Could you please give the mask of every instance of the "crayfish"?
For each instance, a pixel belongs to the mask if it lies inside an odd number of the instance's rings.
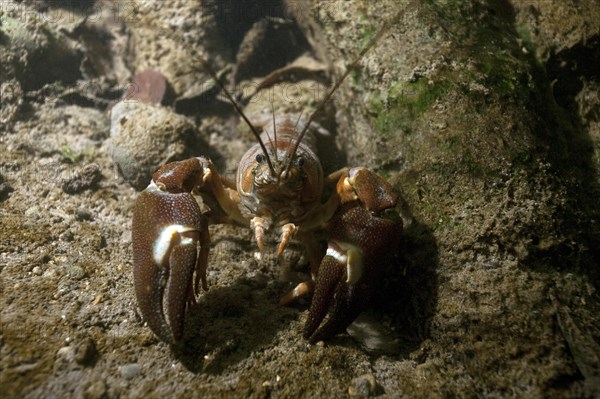
[[[204,65],[250,128],[257,141],[245,154],[239,163],[235,182],[219,174],[210,159],[197,157],[164,165],[153,174],[151,183],[139,196],[135,204],[132,229],[134,278],[137,301],[143,317],[152,331],[164,342],[175,343],[182,339],[185,314],[190,303],[194,303],[201,287],[207,289],[207,272],[210,243],[209,224],[231,224],[252,228],[259,250],[264,251],[265,234],[272,230],[279,230],[280,238],[276,253],[281,254],[293,237],[305,245],[312,280],[303,282],[282,298],[281,303],[287,304],[302,296],[313,294],[303,336],[312,343],[328,339],[344,331],[364,308],[381,279],[390,250],[397,247],[402,230],[402,221],[394,211],[398,198],[391,185],[381,177],[364,167],[344,168],[325,177],[315,150],[306,139],[314,127],[313,119],[359,60],[383,33],[383,28],[368,44],[308,119],[287,115],[272,116],[270,121],[259,126],[244,115],[240,108],[208,65]],[[324,199],[323,192],[332,192]]]

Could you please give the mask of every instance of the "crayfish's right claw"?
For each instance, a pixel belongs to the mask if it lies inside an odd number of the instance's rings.
[[[200,280],[206,289],[206,267],[209,236],[207,224],[195,199],[189,192],[183,192],[169,180],[165,181],[160,178],[167,175],[155,175],[153,181],[139,196],[135,204],[132,231],[134,274],[134,282],[138,303],[142,316],[154,333],[162,340],[169,343],[174,343],[182,338],[185,311],[189,298],[193,298]],[[181,175],[186,184],[196,178],[195,173],[201,173],[203,168],[191,169],[183,161],[171,168]],[[166,305],[163,311],[163,295],[166,289]],[[193,278],[194,270],[197,274],[195,285]],[[193,160],[189,160],[189,165],[194,165]]]

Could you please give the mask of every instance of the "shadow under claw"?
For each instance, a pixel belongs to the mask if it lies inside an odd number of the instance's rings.
[[[438,300],[438,285],[437,270],[439,262],[438,246],[431,230],[413,218],[408,210],[403,209],[404,229],[397,256],[391,259],[387,266],[386,271],[379,290],[374,294],[371,304],[372,311],[366,315],[367,319],[372,318],[382,322],[393,330],[392,334],[395,342],[393,349],[373,350],[380,353],[397,355],[403,358],[418,348],[423,341],[429,337],[432,320]],[[399,203],[406,204],[401,199]],[[389,341],[390,337],[383,338]]]
[[[263,282],[240,278],[231,285],[224,287],[213,287],[201,294],[197,304],[187,311],[183,340],[172,347],[174,356],[192,373],[203,373],[218,374],[228,367],[248,358],[252,353],[262,347],[270,344],[278,331],[288,328],[298,314],[298,309],[279,306],[278,300],[281,290],[276,282],[265,287]]]

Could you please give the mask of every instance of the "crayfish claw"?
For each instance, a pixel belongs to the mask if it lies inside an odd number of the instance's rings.
[[[192,294],[199,294],[200,282],[204,291],[208,291],[207,276],[208,261],[209,251],[210,237],[209,230],[205,228],[200,231],[199,241],[201,244],[200,249],[196,263],[196,275],[194,285],[194,289]],[[192,295],[193,299],[195,305],[195,295]]]
[[[132,231],[134,278],[135,291],[141,315],[153,332],[162,340],[171,344],[180,340],[183,334],[184,316],[189,303],[195,301],[194,293],[199,283],[206,284],[206,266],[209,235],[207,224],[194,197],[189,192],[181,192],[174,183],[170,188],[173,192],[168,191],[164,182],[152,182],[139,196],[134,208]],[[197,274],[195,282],[193,277],[195,270]],[[190,173],[196,173],[198,169],[193,169]]]
[[[402,229],[402,222],[385,219],[360,206],[349,203],[340,208],[329,225],[332,239],[329,241],[326,253],[321,262],[315,280],[315,286],[313,298],[304,330],[304,337],[312,343],[328,339],[344,331],[358,316],[365,309],[383,274],[389,257],[400,237]]]

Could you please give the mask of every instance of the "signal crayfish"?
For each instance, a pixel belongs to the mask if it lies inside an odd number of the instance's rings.
[[[303,335],[311,343],[326,340],[344,331],[363,310],[382,277],[390,250],[397,247],[402,231],[402,221],[395,211],[398,197],[390,183],[365,167],[344,168],[325,176],[315,150],[308,139],[314,126],[313,119],[366,52],[385,31],[385,26],[367,45],[308,119],[290,115],[272,115],[269,121],[259,124],[245,116],[231,95],[206,63],[202,63],[252,131],[257,141],[242,157],[237,170],[235,182],[219,174],[211,160],[201,156],[166,164],[155,172],[148,187],[141,192],[135,203],[132,227],[134,281],[137,300],[143,318],[154,333],[163,341],[173,344],[182,340],[186,310],[195,302],[201,287],[207,291],[207,272],[210,243],[209,224],[231,224],[252,228],[259,250],[263,251],[266,232],[276,229],[281,232],[277,253],[281,254],[293,237],[305,246],[312,279],[301,283],[281,299],[281,304],[288,304],[300,297],[313,294]]]

